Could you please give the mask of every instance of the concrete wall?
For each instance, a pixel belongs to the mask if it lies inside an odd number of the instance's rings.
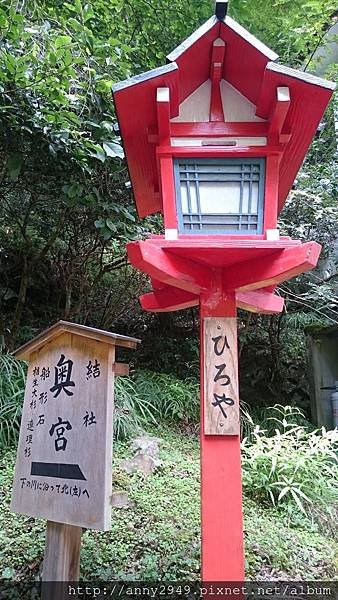
[[[310,383],[311,411],[314,422],[319,426],[324,426],[328,429],[333,429],[333,424],[332,411],[330,398],[332,393],[330,390],[321,390],[320,388],[326,386],[333,386],[338,377],[338,332],[334,332],[326,335],[320,334],[317,336],[314,334],[307,336],[309,352],[309,369]]]

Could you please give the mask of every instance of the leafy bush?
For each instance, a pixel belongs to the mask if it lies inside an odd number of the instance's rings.
[[[126,439],[138,433],[142,426],[149,422],[156,423],[159,415],[158,410],[151,400],[145,395],[140,394],[136,383],[129,377],[117,377],[115,380],[115,397],[114,420],[114,438],[120,440]]]
[[[326,506],[334,504],[338,499],[338,494],[336,484],[338,473],[337,451],[338,447],[338,430],[328,431],[324,429],[311,431],[307,427],[296,423],[302,416],[300,411],[291,407],[282,407],[277,405],[271,409],[271,414],[269,418],[276,426],[274,436],[269,436],[266,431],[259,426],[254,427],[251,438],[245,438],[242,443],[243,479],[243,487],[248,496],[264,505],[270,503],[291,513],[295,508],[308,515],[319,509],[325,512]]]
[[[24,362],[16,360],[12,355],[0,355],[0,448],[7,448],[14,444],[18,438],[21,413],[23,402],[26,370]]]
[[[175,376],[166,374],[162,374],[149,371],[138,371],[134,376],[135,387],[140,398],[147,399],[155,406],[161,420],[172,422],[184,421],[186,424],[198,422],[199,418],[199,385],[193,380],[189,378],[183,380]]]

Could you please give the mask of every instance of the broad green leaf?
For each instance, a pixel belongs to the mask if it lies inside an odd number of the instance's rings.
[[[115,142],[103,142],[103,148],[105,151],[108,157],[116,157],[123,158],[124,154],[123,150],[121,146]]]
[[[57,49],[67,46],[72,42],[71,37],[67,35],[58,35],[54,40],[54,44]]]
[[[7,169],[9,173],[10,179],[13,181],[17,181],[20,172],[23,164],[23,155],[19,153],[13,153],[8,157],[7,162]]]

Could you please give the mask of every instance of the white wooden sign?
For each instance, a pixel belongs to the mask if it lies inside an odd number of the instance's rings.
[[[203,328],[204,363],[204,433],[211,435],[236,435],[240,434],[238,375],[237,332],[237,319],[230,317],[222,318],[210,317],[204,319]]]
[[[113,368],[115,348],[107,343],[68,333],[63,333],[31,354],[26,387],[12,498],[11,510],[18,513],[45,518],[51,521],[107,531],[110,527],[112,474]]]

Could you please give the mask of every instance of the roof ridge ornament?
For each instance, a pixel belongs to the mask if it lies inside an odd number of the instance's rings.
[[[216,0],[215,5],[215,15],[219,20],[223,20],[226,18],[228,6],[228,0]]]

